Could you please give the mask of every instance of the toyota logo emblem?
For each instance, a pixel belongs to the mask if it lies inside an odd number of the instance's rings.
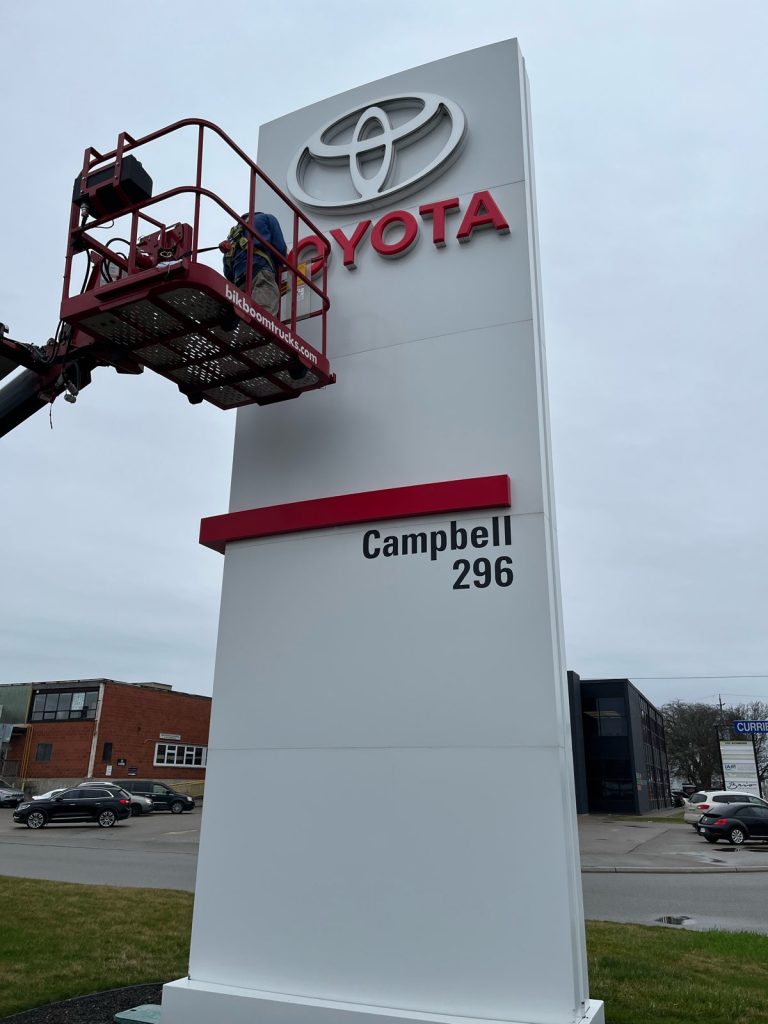
[[[317,211],[342,211],[381,205],[397,195],[401,195],[443,172],[457,156],[466,135],[466,117],[457,103],[429,92],[389,96],[374,103],[358,106],[320,128],[297,153],[290,166],[287,179],[288,189],[297,201]],[[403,151],[424,139],[424,146],[404,156]],[[398,175],[398,162],[406,165],[402,181]]]

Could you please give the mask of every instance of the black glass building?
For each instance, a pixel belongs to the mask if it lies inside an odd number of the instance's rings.
[[[673,805],[670,789],[663,716],[628,679],[582,680],[577,673],[569,672],[568,676],[577,809],[579,813],[646,813]]]

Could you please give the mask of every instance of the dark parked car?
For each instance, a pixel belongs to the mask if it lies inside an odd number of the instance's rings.
[[[0,806],[8,806],[15,807],[26,799],[23,792],[4,779],[0,777]]]
[[[145,779],[126,779],[120,781],[120,785],[128,792],[150,797],[155,810],[169,810],[176,815],[195,808],[195,801],[192,797],[175,791],[164,783]]]
[[[714,805],[752,803],[768,808],[768,802],[755,795],[743,792],[715,790],[717,791],[698,791],[687,798],[684,807],[684,821],[690,824],[697,831],[701,815],[706,812],[713,811],[725,811],[724,807]]]
[[[754,803],[731,804],[721,805],[702,815],[698,825],[698,831],[709,843],[715,843],[720,839],[725,839],[733,845],[740,845],[749,839],[768,840],[768,808]]]
[[[127,818],[131,815],[130,798],[108,789],[82,787],[66,790],[49,799],[24,802],[17,807],[13,814],[14,821],[25,824],[29,828],[36,829],[41,828],[50,822],[58,823],[92,821],[105,828],[111,827],[119,820]]]
[[[87,780],[79,784],[77,788],[99,786],[110,790],[124,796],[128,796],[130,800],[132,816],[139,816],[154,812],[154,806],[151,799],[145,796],[129,793],[121,786],[117,784],[109,782],[102,782],[99,780]]]

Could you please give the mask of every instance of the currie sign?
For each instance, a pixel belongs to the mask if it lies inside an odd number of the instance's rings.
[[[603,1007],[589,997],[558,576],[527,79],[516,41],[505,41],[368,84],[261,126],[257,162],[271,179],[287,184],[331,242],[335,266],[329,274],[328,354],[337,372],[337,384],[294,402],[238,411],[229,506],[200,535],[225,557],[206,786],[188,977],[164,987],[162,1024],[481,1024],[603,1024]],[[545,842],[521,843],[515,810],[521,779],[532,779],[548,817]],[[244,818],[232,778],[253,779],[250,814]],[[302,238],[292,258],[318,265],[316,239]],[[286,215],[278,202],[264,212]]]

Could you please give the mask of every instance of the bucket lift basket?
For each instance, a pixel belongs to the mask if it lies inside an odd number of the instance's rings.
[[[326,353],[328,239],[222,130],[210,122],[188,118],[137,140],[122,132],[113,151],[102,153],[88,148],[73,194],[60,319],[69,328],[63,335],[68,357],[84,356],[95,365],[113,365],[122,372],[140,372],[146,367],[170,379],[192,402],[207,401],[224,410],[253,403],[267,404],[299,396],[302,392],[324,387],[334,381]],[[247,233],[246,279],[238,289],[219,272],[199,260],[201,202],[212,202]],[[132,153],[152,142],[188,127],[197,130],[197,148],[194,181],[152,196],[152,181]],[[203,184],[203,146],[209,133],[215,133],[248,168],[248,214],[243,216]],[[282,317],[274,317],[251,298],[253,247],[270,255],[285,294]],[[253,229],[254,211],[277,205],[293,219],[290,228],[281,217],[290,252],[287,260]],[[192,195],[192,224],[166,224],[152,215],[159,204],[185,193]],[[130,234],[118,248],[105,244],[93,233],[116,217],[129,217]],[[91,274],[80,294],[70,294],[74,260],[87,251]],[[311,249],[314,264],[299,263],[298,254]],[[298,302],[301,294],[310,296],[311,303]],[[307,328],[314,342],[306,340]]]

